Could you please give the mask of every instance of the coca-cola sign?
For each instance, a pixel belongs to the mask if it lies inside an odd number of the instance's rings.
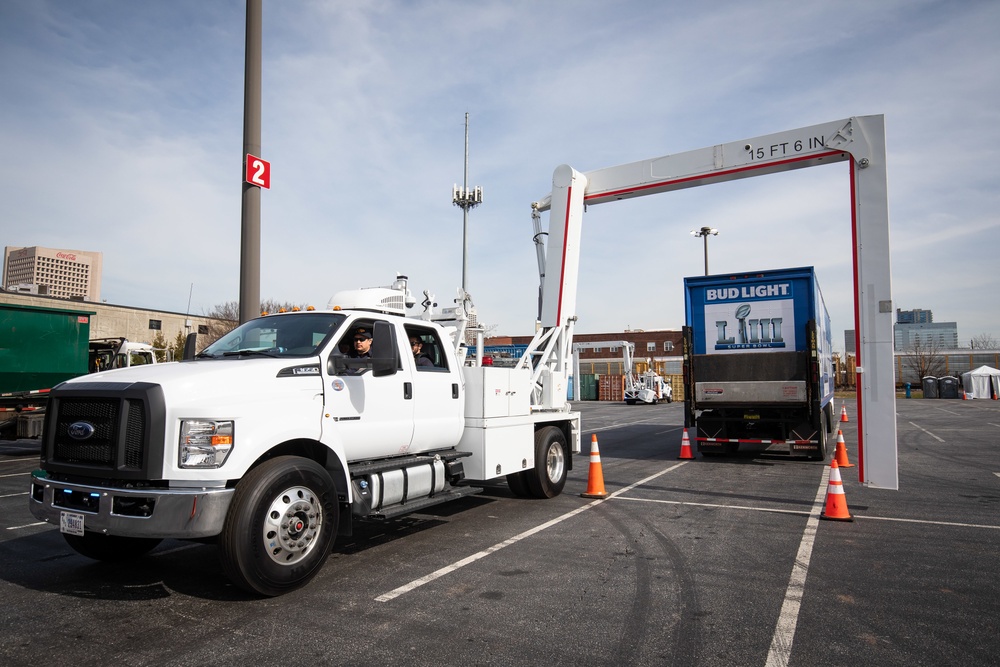
[[[56,255],[57,258],[64,259],[72,261],[76,261],[77,258],[75,254],[69,253],[58,252]]]

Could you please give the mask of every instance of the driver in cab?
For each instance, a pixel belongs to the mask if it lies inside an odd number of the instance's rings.
[[[352,347],[348,356],[352,358],[371,358],[370,352],[372,343],[372,334],[370,329],[366,327],[360,327],[354,330],[352,341]]]

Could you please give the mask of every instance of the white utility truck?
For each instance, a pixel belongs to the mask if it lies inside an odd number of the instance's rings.
[[[337,535],[350,535],[353,519],[386,519],[480,491],[468,483],[504,477],[515,495],[543,498],[559,495],[580,445],[580,416],[567,404],[579,248],[563,246],[564,226],[540,258],[543,279],[540,324],[536,337],[515,368],[486,367],[466,360],[465,334],[471,300],[461,289],[455,306],[436,312],[429,294],[422,313],[406,317],[414,302],[401,276],[391,286],[336,293],[326,309],[282,313],[251,319],[186,361],[120,369],[67,381],[51,390],[43,433],[40,469],[33,472],[28,506],[35,517],[58,526],[68,543],[79,553],[102,561],[142,556],[165,538],[191,539],[216,538],[224,571],[238,586],[261,595],[276,596],[306,584],[322,566]],[[354,338],[372,338],[368,356],[356,357]],[[433,364],[418,364],[410,348],[413,339],[422,341],[422,356]],[[580,225],[581,208],[570,227]]]
[[[648,370],[642,374],[629,373],[626,377],[626,386],[624,392],[625,402],[630,405],[638,403],[655,404],[662,399],[668,403],[672,402],[672,386],[662,377],[652,370]]]
[[[636,374],[634,366],[634,353],[635,345],[632,341],[614,340],[612,341],[600,341],[578,342],[573,344],[574,359],[573,364],[574,377],[580,378],[580,367],[579,350],[594,349],[599,350],[607,347],[614,351],[620,348],[622,352],[622,359],[624,383],[623,395],[625,401],[629,406],[638,403],[655,404],[661,400],[672,403],[672,386],[654,371],[648,370],[641,374]],[[575,399],[580,400],[578,391],[574,395]]]

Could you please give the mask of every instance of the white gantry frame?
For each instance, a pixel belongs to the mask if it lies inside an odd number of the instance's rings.
[[[584,206],[843,161],[849,163],[853,255],[857,368],[858,469],[860,482],[875,488],[898,489],[894,370],[886,158],[884,116],[873,115],[855,117],[583,173],[563,164],[554,171],[552,194],[532,205],[542,281],[541,323],[551,356],[537,349],[534,354],[548,357],[551,367],[565,366],[574,324],[579,265],[579,246]],[[547,252],[542,256],[539,212],[550,210]]]

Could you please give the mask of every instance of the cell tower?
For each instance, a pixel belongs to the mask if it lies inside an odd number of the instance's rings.
[[[481,204],[483,192],[482,187],[476,186],[471,189],[468,185],[469,143],[469,112],[465,113],[465,141],[464,174],[463,186],[453,185],[453,204],[463,209],[463,252],[462,275],[462,290],[467,292],[468,233],[468,226],[469,210]]]

